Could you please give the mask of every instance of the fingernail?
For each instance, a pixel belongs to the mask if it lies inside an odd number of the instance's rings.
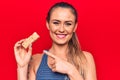
[[[44,53],[47,53],[47,50],[43,50]]]

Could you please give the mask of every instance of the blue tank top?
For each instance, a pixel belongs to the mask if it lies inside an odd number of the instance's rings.
[[[45,53],[42,58],[42,60],[40,65],[37,71],[36,78],[36,80],[70,80],[68,76],[66,74],[62,74],[57,72],[54,72],[48,67],[47,62],[47,57],[48,57]]]

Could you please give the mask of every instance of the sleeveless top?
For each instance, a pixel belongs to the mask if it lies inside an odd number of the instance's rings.
[[[49,67],[47,63],[47,57],[49,57],[45,54],[43,54],[42,60],[40,65],[39,66],[38,71],[37,69],[36,80],[70,80],[68,76],[66,74],[62,74],[57,72],[53,72]]]

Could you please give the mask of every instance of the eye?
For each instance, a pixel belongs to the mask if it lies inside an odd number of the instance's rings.
[[[57,24],[56,25],[60,23],[58,22],[53,22],[53,24]]]
[[[67,26],[73,25],[70,23],[66,23]]]

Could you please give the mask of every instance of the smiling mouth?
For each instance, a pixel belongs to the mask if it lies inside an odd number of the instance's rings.
[[[68,34],[56,34],[57,37],[61,39],[65,38],[67,35]]]

